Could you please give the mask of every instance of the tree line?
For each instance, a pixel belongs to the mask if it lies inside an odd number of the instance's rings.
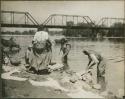
[[[28,31],[22,31],[24,32],[18,31],[12,31],[14,32],[10,31],[4,31],[6,32],[2,31],[1,34],[9,35],[7,34],[12,35],[34,35],[35,33],[35,31],[34,30],[30,30]]]
[[[86,37],[90,38],[95,37],[105,37],[103,36],[108,37],[123,37],[125,36],[124,31],[125,33],[125,24],[118,22],[113,24],[109,27],[114,28],[112,29],[107,30],[103,29],[98,30],[86,29],[69,29],[71,28],[67,29],[63,29],[62,31],[50,31],[49,34],[51,35],[55,35],[59,33],[61,35],[63,35],[67,37]],[[18,31],[10,32],[12,31],[7,31],[5,32],[1,31],[1,34],[5,34],[6,36],[6,34],[13,35],[34,35],[36,31],[32,30],[28,30],[30,31],[24,31],[22,32]],[[90,24],[86,23],[78,23],[77,26],[91,27],[93,24],[94,23],[88,23]],[[71,21],[70,21],[65,25],[69,26],[69,27],[74,25],[75,24]],[[124,26],[124,29],[120,29],[121,28],[123,28]],[[119,29],[115,29],[115,28],[119,28]],[[48,28],[47,30],[49,31]]]
[[[112,29],[108,29],[110,30],[102,29],[98,30],[94,29],[96,30],[88,29],[63,29],[63,35],[73,37],[90,37],[88,38],[100,36],[101,37],[105,37],[103,36],[108,37],[124,37],[125,36],[124,31],[125,30],[120,28],[124,28],[123,27],[125,28],[125,24],[118,22],[113,24],[109,27],[114,28]],[[77,26],[91,27],[93,24],[94,23],[88,23],[90,24],[86,23],[78,23]],[[67,26],[73,26],[74,25],[73,22],[67,22]],[[115,28],[119,28],[119,29],[115,29]],[[100,27],[102,26],[97,26],[99,27]],[[98,25],[94,25],[96,26]]]

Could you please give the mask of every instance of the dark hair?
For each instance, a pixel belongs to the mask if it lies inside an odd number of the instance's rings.
[[[83,49],[83,53],[86,55],[90,54],[87,52],[89,51],[84,50]]]
[[[65,38],[62,38],[61,40],[61,44],[67,43],[69,41]]]
[[[50,50],[52,51],[52,44],[50,40],[46,40],[46,47],[47,51],[51,51]]]

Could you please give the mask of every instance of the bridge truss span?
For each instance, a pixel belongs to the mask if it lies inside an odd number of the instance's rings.
[[[94,22],[91,20],[89,16],[84,16],[72,15],[58,14],[53,14],[51,15],[44,21],[42,25],[47,25],[45,26],[49,25],[48,26],[52,25],[59,26],[79,26],[83,24],[88,24],[86,25],[91,27],[95,26]]]
[[[98,23],[97,25],[102,27],[107,26],[108,27],[112,27],[114,25],[120,24],[124,24],[123,27],[125,24],[125,18],[115,18],[103,17]]]
[[[29,12],[25,12],[11,11],[1,11],[1,22],[3,27],[18,27],[22,26],[20,27],[31,26],[29,25],[34,26],[39,25],[39,23],[34,19],[36,18],[33,18],[31,14]]]
[[[1,11],[1,27],[13,27],[30,28],[38,28],[40,26],[44,26],[46,28],[54,28],[71,29],[90,29],[94,30],[107,29],[105,30],[114,29],[125,29],[125,23],[125,18],[111,18],[105,17],[101,19],[98,23],[99,24],[95,24],[95,22],[88,16],[73,15],[57,14],[53,14],[48,17],[45,21],[42,22],[44,23],[39,24],[31,14],[27,12],[13,11]],[[119,23],[119,22],[124,24],[120,27],[115,27],[118,25],[116,24],[116,26],[114,27],[112,26],[114,23]]]

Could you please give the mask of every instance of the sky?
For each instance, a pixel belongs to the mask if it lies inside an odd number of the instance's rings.
[[[2,10],[17,11],[29,12],[39,23],[41,23],[45,21],[49,15],[54,14],[62,14],[75,15],[88,16],[93,20],[97,22],[103,17],[111,17],[120,18],[124,18],[124,1],[2,1],[1,6],[1,8]]]

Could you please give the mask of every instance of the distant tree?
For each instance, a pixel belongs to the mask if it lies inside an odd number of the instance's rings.
[[[29,34],[34,35],[35,33],[35,31],[33,30],[29,30]]]
[[[16,34],[17,35],[22,33],[20,31],[16,31],[12,34]]]
[[[124,37],[125,36],[124,34],[124,29],[121,29],[121,28],[125,27],[125,24],[118,22],[113,24],[113,25],[110,27],[115,29],[110,29],[107,35],[108,37]],[[116,30],[115,28],[117,28]],[[119,28],[119,29],[118,29]]]
[[[24,32],[16,31],[13,32],[9,31],[4,31],[6,32],[2,31],[1,34],[3,34],[8,35],[6,34],[11,35],[34,35],[35,33],[35,31],[34,30],[30,30],[28,31],[22,31]]]

